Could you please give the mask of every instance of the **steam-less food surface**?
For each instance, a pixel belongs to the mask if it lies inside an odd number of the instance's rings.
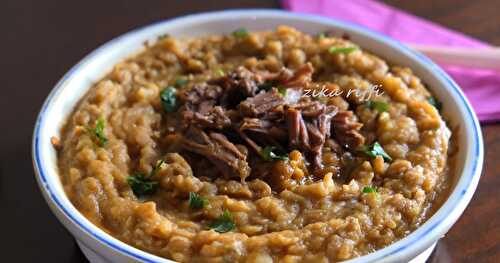
[[[337,32],[320,32],[316,35],[305,34],[287,26],[281,26],[273,31],[249,32],[242,27],[227,35],[179,39],[168,35],[161,36],[141,53],[114,66],[112,71],[93,86],[77,106],[64,127],[61,138],[53,138],[53,144],[58,149],[61,180],[72,203],[92,222],[120,240],[159,256],[183,262],[334,262],[360,256],[384,247],[404,237],[424,222],[437,207],[448,185],[448,151],[451,133],[439,113],[440,104],[411,70],[391,64],[361,48]]]

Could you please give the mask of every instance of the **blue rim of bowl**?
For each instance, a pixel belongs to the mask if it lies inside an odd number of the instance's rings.
[[[385,252],[370,260],[377,261],[393,255],[412,246],[415,242],[398,246],[399,242],[407,239],[419,229],[424,228],[429,221],[438,214],[439,210],[455,195],[462,197],[468,192],[474,190],[480,175],[478,170],[482,164],[483,152],[482,136],[480,132],[479,123],[469,103],[456,83],[439,67],[427,57],[407,47],[403,44],[380,33],[356,24],[311,14],[295,13],[280,10],[266,9],[234,9],[232,10],[199,13],[182,16],[171,19],[159,21],[145,26],[134,29],[105,43],[87,55],[68,71],[55,86],[46,99],[37,118],[34,129],[32,150],[33,152],[34,166],[48,195],[57,206],[73,223],[77,225],[92,237],[112,248],[136,259],[148,262],[157,262],[164,259],[142,251],[144,256],[132,251],[137,249],[118,240],[106,233],[97,233],[80,222],[61,202],[51,189],[41,164],[40,143],[39,135],[40,127],[43,123],[45,112],[62,84],[76,72],[89,60],[97,56],[109,46],[126,37],[152,27],[177,21],[221,15],[227,16],[232,15],[273,15],[284,16],[290,18],[303,19],[338,26],[360,32],[383,43],[388,44],[431,68],[437,76],[446,82],[458,96],[463,107],[467,109],[468,118],[472,121],[474,136],[474,157],[470,171],[463,171],[462,176],[468,177],[463,189],[457,189],[458,185],[463,179],[461,178],[447,200],[437,212],[422,225],[403,239],[375,252],[354,259],[361,259],[369,255],[384,251]],[[418,240],[437,228],[447,218],[442,212],[442,216],[431,226],[425,231],[418,236],[413,236],[413,240]],[[459,200],[458,198],[451,208],[457,207]],[[469,199],[473,196],[471,192]]]

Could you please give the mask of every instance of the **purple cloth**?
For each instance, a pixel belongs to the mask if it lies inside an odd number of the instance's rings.
[[[283,0],[282,3],[285,9],[295,12],[311,13],[331,17],[337,19],[356,23],[384,34],[403,42],[426,45],[466,47],[487,47],[487,44],[458,32],[443,27],[431,22],[378,2],[371,0]],[[471,103],[481,122],[500,121],[500,73],[491,70],[464,68],[442,65],[449,75],[459,84]]]

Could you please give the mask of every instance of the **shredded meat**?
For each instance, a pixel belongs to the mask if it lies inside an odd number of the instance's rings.
[[[195,85],[190,89],[180,94],[180,98],[184,105],[190,107],[198,106],[202,103],[208,103],[214,105],[222,94],[223,90],[220,86],[214,85],[210,85],[206,83],[200,83]]]
[[[322,168],[322,154],[323,146],[327,138],[330,137],[331,122],[332,118],[337,112],[337,108],[334,106],[325,106],[324,104],[313,102],[306,104],[302,103],[302,104],[295,105],[295,108],[288,108],[287,111],[286,118],[288,126],[289,138],[289,144],[291,148],[296,148],[306,152],[311,160],[314,169]],[[306,122],[303,118],[313,117]],[[303,111],[298,110],[302,107]]]
[[[244,67],[240,66],[230,73],[218,79],[208,82],[211,84],[217,85],[223,88],[224,93],[221,99],[221,104],[225,107],[232,108],[237,105],[243,100],[248,97],[251,97],[256,95],[259,89],[258,86],[264,82],[263,78],[258,74],[253,73]]]
[[[204,115],[202,112],[185,111],[183,117],[190,120],[192,124],[197,124],[198,126],[210,128],[215,129],[223,129],[231,125],[231,120],[226,114],[223,108],[219,106],[211,107]]]
[[[243,131],[241,130],[237,130],[239,136],[256,152],[254,153],[260,154],[262,150],[262,147],[261,147],[252,139]]]
[[[270,121],[270,120],[261,119],[253,118],[244,118],[239,129],[243,131],[247,130],[251,131],[272,137],[273,139],[281,141],[286,140],[288,135],[284,123]]]
[[[272,145],[277,146],[281,145],[281,141],[286,141],[288,135],[284,123],[276,122],[269,120],[253,118],[244,118],[239,127],[238,131],[240,135],[251,147],[256,153],[260,153],[261,147],[257,144],[266,145]]]
[[[326,106],[320,102],[312,100],[308,97],[305,99],[303,99],[299,101],[296,105],[294,105],[295,108],[301,110],[302,113],[304,117],[308,117],[313,118],[317,117],[324,113]]]
[[[214,85],[209,85],[205,83],[197,84],[191,89],[181,94],[180,98],[183,103],[180,109],[181,127],[187,128],[192,124],[196,124],[203,127],[208,127],[220,129],[227,127],[231,124],[231,120],[226,116],[225,111],[222,107],[216,106],[223,91],[222,88]]]
[[[288,108],[286,112],[286,118],[289,135],[289,144],[290,148],[294,148],[302,150],[306,150],[310,147],[309,142],[309,137],[306,125],[301,113],[299,110],[292,108]]]
[[[250,173],[250,168],[246,160],[246,155],[243,153],[221,133],[211,132],[208,134],[200,129],[191,127],[183,138],[182,140],[183,148],[188,151],[196,153],[205,157],[211,161],[222,173],[225,178],[238,177],[243,181]]]
[[[322,168],[322,155],[323,147],[326,141],[330,137],[331,125],[331,121],[333,117],[337,114],[337,108],[333,106],[326,106],[321,114],[317,116],[317,118],[311,121],[313,122],[307,124],[307,128],[309,133],[310,141],[310,157],[312,160],[312,164],[315,169]]]
[[[279,93],[279,92],[274,88],[267,92],[262,92],[253,97],[248,98],[239,104],[238,108],[243,116],[254,117],[261,117],[270,112],[274,108],[278,106],[283,105],[284,101],[283,97]]]
[[[262,160],[262,149],[268,146],[289,151],[296,149],[302,152],[311,165],[313,172],[323,168],[322,155],[325,144],[338,155],[344,154],[344,150],[353,150],[363,144],[365,139],[359,132],[362,124],[358,122],[352,111],[341,111],[335,106],[325,104],[302,95],[302,90],[310,85],[314,68],[308,63],[294,72],[285,68],[276,73],[264,71],[254,72],[240,66],[225,76],[203,83],[196,84],[190,89],[180,94],[181,105],[178,111],[180,134],[183,149],[201,156],[213,164],[225,179],[239,177],[242,182],[249,176],[273,181],[282,179],[274,178],[268,167],[269,160]],[[252,176],[248,161],[264,164],[252,171],[261,175]],[[279,92],[277,87],[286,88],[286,93]],[[242,145],[235,146],[242,143],[250,148],[250,152]]]
[[[365,144],[365,139],[363,135],[359,132],[363,124],[358,122],[354,119],[354,115],[352,111],[340,111],[333,117],[332,121],[332,125],[334,132],[335,137],[340,144],[348,149],[353,150],[357,149],[361,145]]]
[[[268,120],[266,120],[255,118],[244,118],[242,123],[240,127],[241,130],[250,130],[263,133],[266,133],[271,126],[272,128],[272,122]]]

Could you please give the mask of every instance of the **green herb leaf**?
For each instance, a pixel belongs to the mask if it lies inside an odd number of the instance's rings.
[[[132,176],[128,176],[127,178],[127,182],[132,189],[135,195],[139,197],[144,195],[148,195],[152,194],[156,191],[158,186],[158,182],[154,181],[153,181],[141,173],[136,173]]]
[[[220,69],[218,69],[214,72],[220,77],[223,77],[225,74],[224,70]]]
[[[365,186],[362,190],[363,193],[377,193],[377,191],[375,187],[369,186]]]
[[[248,31],[244,28],[240,28],[232,32],[232,35],[237,38],[244,38],[248,36],[249,35]]]
[[[103,117],[99,117],[96,121],[94,128],[86,127],[85,128],[85,129],[94,140],[96,140],[99,146],[104,147],[108,141],[108,140],[104,132],[105,125],[105,121]]]
[[[161,91],[160,96],[161,101],[164,109],[166,112],[171,112],[175,111],[176,107],[176,89],[173,87],[167,87],[167,88]]]
[[[152,169],[150,173],[146,177],[142,172],[137,172],[133,175],[127,177],[127,182],[132,189],[135,195],[139,197],[144,195],[148,195],[152,194],[156,191],[158,186],[158,182],[151,180],[151,179],[159,170],[164,163],[164,161],[160,159]]]
[[[366,145],[360,150],[370,157],[373,158],[380,155],[381,156],[387,161],[392,161],[392,159],[384,150],[381,145],[377,142],[370,146],[366,146]]]
[[[278,86],[278,88],[277,88],[279,93],[284,97],[286,96],[287,92],[287,88],[284,86]]]
[[[283,160],[284,161],[288,160],[288,155],[285,153],[278,153],[277,148],[278,147],[272,146],[266,146],[266,147],[262,149],[260,154],[263,159],[267,161],[279,160]]]
[[[388,111],[389,107],[389,104],[385,102],[379,101],[373,101],[371,100],[366,103],[366,106],[371,109],[375,109],[379,112],[384,112]]]
[[[201,209],[207,206],[208,206],[208,201],[206,198],[202,197],[196,193],[194,192],[190,192],[189,195],[189,205],[191,209]]]
[[[235,224],[232,217],[231,213],[227,210],[225,210],[221,216],[220,216],[208,226],[216,232],[223,233],[225,233],[230,231],[234,229],[235,228]]]
[[[357,50],[357,48],[355,47],[339,47],[333,46],[328,49],[328,51],[329,53],[334,54],[347,54]]]
[[[323,32],[324,33],[319,33],[317,36],[318,39],[322,39],[326,38],[327,35]]]
[[[184,78],[178,78],[177,80],[176,78],[175,85],[177,87],[181,87],[188,83],[188,79]]]
[[[434,97],[430,97],[426,100],[439,111],[441,111],[442,107],[442,103]]]
[[[104,130],[105,125],[105,121],[103,117],[99,117],[97,121],[94,129],[95,135],[98,139],[101,146],[104,146],[107,142],[108,140],[105,135]]]

